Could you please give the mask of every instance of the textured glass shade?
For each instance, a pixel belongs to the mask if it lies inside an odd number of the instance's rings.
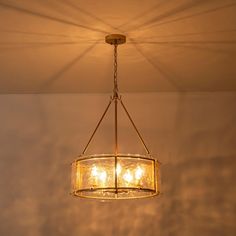
[[[158,175],[159,177],[159,162],[149,156],[130,154],[120,154],[115,156],[114,154],[105,154],[101,155],[79,156],[81,157],[72,163],[72,194],[75,196],[89,198],[112,199],[119,199],[140,198],[153,196],[159,194]]]

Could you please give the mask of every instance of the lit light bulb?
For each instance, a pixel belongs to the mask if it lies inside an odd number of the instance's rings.
[[[105,182],[107,177],[107,175],[106,171],[102,171],[99,175],[99,179],[103,182]]]
[[[98,171],[96,166],[93,166],[91,172],[92,176],[96,177],[98,175]]]
[[[120,165],[121,164],[117,164],[116,172],[118,176],[121,172],[121,168],[122,169]]]
[[[135,177],[138,181],[139,180],[142,178],[143,173],[143,169],[138,166],[138,167],[135,172]]]
[[[127,172],[123,175],[123,179],[128,182],[131,182],[133,180],[133,176],[131,174],[129,170],[127,170]]]

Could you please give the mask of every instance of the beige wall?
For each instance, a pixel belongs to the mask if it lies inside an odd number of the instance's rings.
[[[91,236],[125,235],[136,236],[151,236],[158,235],[162,236],[221,235],[234,236],[236,231],[235,218],[236,208],[232,205],[236,197],[235,183],[236,175],[236,93],[158,93],[154,94],[140,94],[124,95],[123,99],[152,152],[162,163],[162,195],[155,199],[112,202],[102,202],[76,199],[69,196],[70,180],[70,162],[81,152],[108,100],[108,95],[0,95],[0,189],[0,236],[7,236],[66,236],[70,235]],[[120,152],[141,152],[142,150],[132,130],[129,137],[125,132],[129,126],[122,114],[120,120]],[[96,145],[92,146],[91,152],[104,152],[112,149],[112,120],[108,117],[96,139]]]

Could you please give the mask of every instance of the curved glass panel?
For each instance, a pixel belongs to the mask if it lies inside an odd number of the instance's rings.
[[[159,162],[156,160],[147,156],[143,156],[132,154],[107,155],[98,155],[82,156],[77,160],[72,163],[72,194],[75,196],[91,198],[112,199],[123,199],[149,197],[159,194],[158,177],[159,173]]]

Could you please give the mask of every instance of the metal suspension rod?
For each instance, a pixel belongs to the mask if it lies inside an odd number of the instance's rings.
[[[115,153],[117,156],[118,152],[118,114],[117,105],[118,101],[117,103],[117,98],[114,99],[115,105]]]
[[[114,100],[115,104],[115,192],[117,196],[118,192],[118,184],[117,169],[117,162],[118,146],[118,120],[117,115],[118,117],[117,110],[117,105],[118,101],[117,100],[119,99],[115,98]]]
[[[113,100],[114,99],[111,99],[108,104],[104,112],[97,125],[90,138],[82,153],[83,154],[85,154],[86,150],[87,152],[88,147],[92,140],[96,132],[100,125],[108,110]]]
[[[120,102],[130,121],[132,124],[140,140],[143,145],[144,149],[146,150],[147,154],[151,154],[150,153],[148,149],[147,146],[144,141],[135,124],[130,115],[123,102],[120,98],[119,100]]]

